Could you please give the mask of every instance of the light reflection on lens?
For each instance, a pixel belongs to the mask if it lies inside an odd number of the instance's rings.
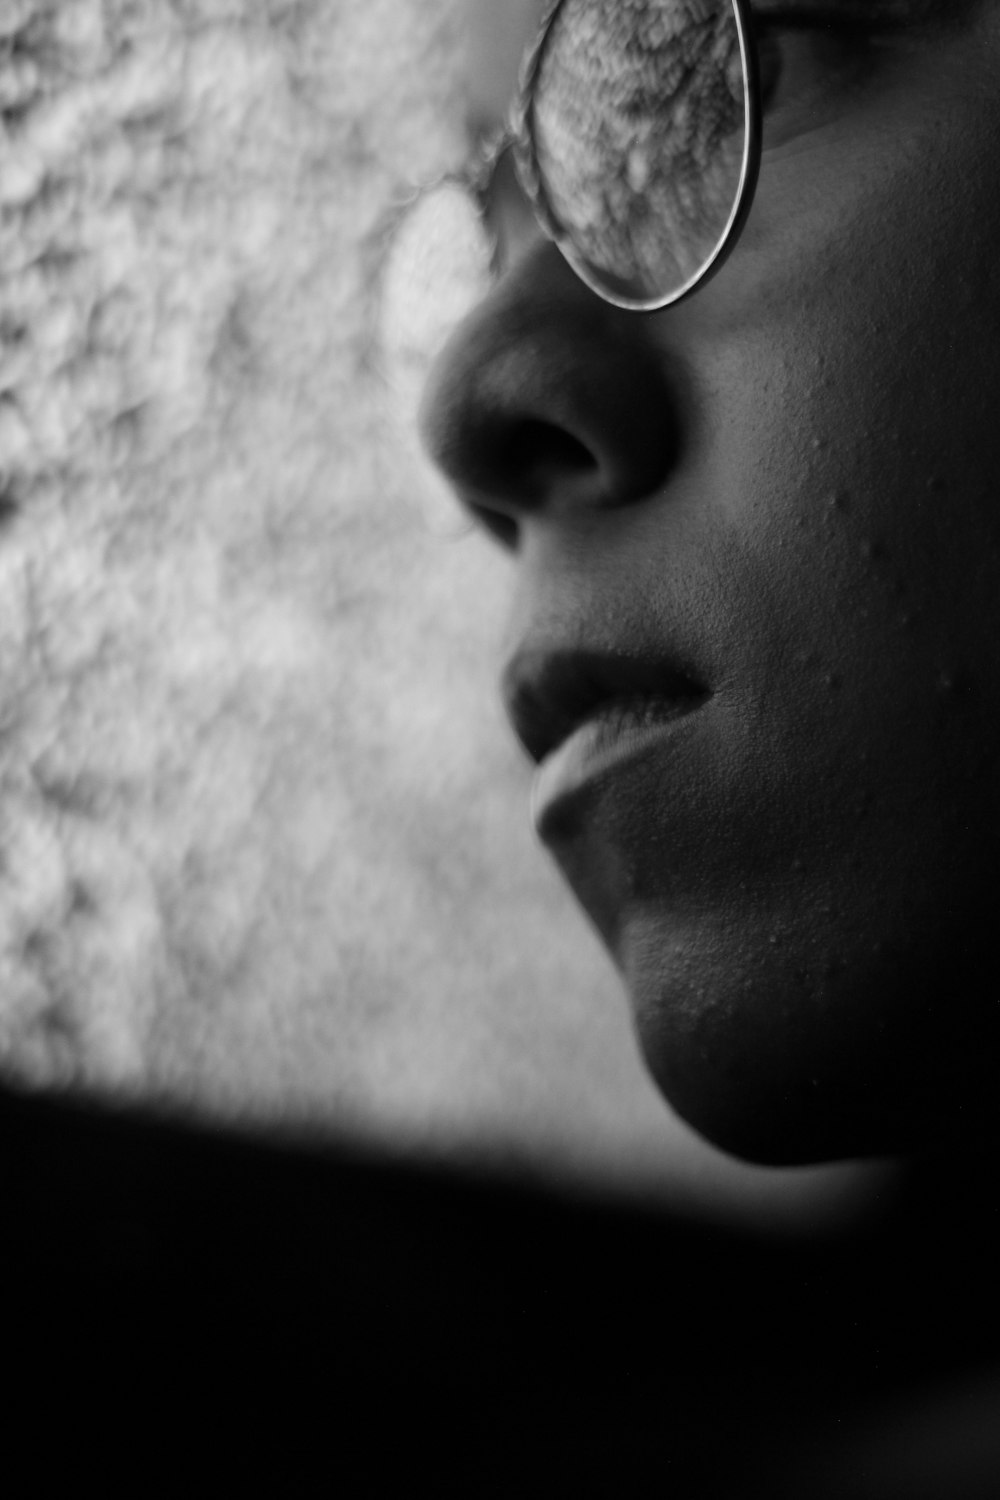
[[[563,0],[553,8],[529,63],[523,107],[523,134],[512,153],[497,143],[466,178],[449,176],[399,210],[388,230],[379,283],[378,347],[401,421],[413,421],[430,365],[462,318],[486,295],[498,265],[509,263],[539,230],[512,168],[514,163],[539,218],[583,279],[607,299],[637,309],[660,307],[684,294],[721,259],[752,190],[760,139],[752,104],[749,48],[736,0]]]
[[[527,121],[530,139],[526,168],[551,231],[583,278],[614,300],[637,306],[663,305],[700,277],[721,251],[737,211],[748,166],[749,87],[739,13],[732,0],[565,0],[556,10],[534,64]]]

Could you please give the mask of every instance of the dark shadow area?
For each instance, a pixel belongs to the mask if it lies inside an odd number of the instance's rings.
[[[872,1459],[871,1422],[890,1406],[897,1429],[928,1391],[952,1391],[993,1366],[1000,1331],[992,1273],[998,1243],[995,1211],[980,1212],[972,1170],[916,1178],[879,1225],[809,1243],[723,1230],[662,1212],[608,1205],[346,1151],[311,1149],[205,1132],[139,1116],[5,1094],[0,1102],[3,1158],[6,1421],[8,1447],[31,1455],[43,1484],[99,1478],[104,1493],[150,1493],[181,1482],[218,1493],[346,1494],[778,1496],[932,1496],[934,1488],[896,1488],[892,1458]],[[945,1492],[964,1499],[995,1493],[1000,1457],[990,1453]]]

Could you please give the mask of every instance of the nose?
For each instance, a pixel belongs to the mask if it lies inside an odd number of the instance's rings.
[[[456,331],[433,368],[422,405],[420,424],[424,445],[464,503],[505,540],[514,540],[519,527],[533,516],[624,506],[660,491],[675,461],[678,447],[677,405],[663,352],[652,347],[645,317],[610,306],[580,283],[552,244],[539,245],[517,265]]]

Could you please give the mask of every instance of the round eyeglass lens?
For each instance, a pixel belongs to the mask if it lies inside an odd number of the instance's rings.
[[[661,307],[687,293],[721,259],[746,206],[753,183],[757,145],[750,74],[751,60],[741,7],[733,0],[562,0],[554,9],[526,77],[526,154],[522,162],[526,183],[546,227],[582,278],[610,301],[633,308]]]

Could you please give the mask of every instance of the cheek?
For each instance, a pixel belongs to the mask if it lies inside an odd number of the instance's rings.
[[[977,148],[990,124],[958,111],[950,137],[955,159],[905,133],[880,156],[794,167],[809,189],[783,210],[764,189],[746,240],[709,291],[662,322],[690,375],[688,449],[662,511],[664,574],[683,576],[719,668],[678,823],[641,808],[634,828],[606,832],[609,850],[640,850],[625,873],[632,906],[611,933],[635,1003],[640,1036],[652,1071],[683,1115],[723,1145],[768,1159],[893,1149],[960,1116],[994,1109],[995,911],[998,886],[997,746],[1000,741],[1000,423],[994,414],[1000,383],[1000,294],[989,251],[1000,242],[1000,206]]]
[[[908,159],[892,175],[892,192],[876,183],[807,207],[775,250],[769,277],[757,274],[733,329],[709,343],[701,455],[711,472],[713,552],[727,578],[734,647],[756,678],[794,679],[798,705],[820,704],[844,688],[852,700],[841,710],[875,723],[889,716],[934,718],[952,688],[995,704],[1000,698],[1000,609],[1000,425],[995,416],[1000,377],[1000,291],[990,247],[1000,243],[1000,215],[991,190],[944,162],[931,180]],[[998,221],[974,253],[960,231],[985,201]]]
[[[718,302],[714,349],[723,353],[715,387],[726,394],[723,441],[760,471],[770,469],[770,495],[842,495],[873,532],[879,529],[918,570],[928,555],[921,545],[925,533],[960,567],[985,544],[997,544],[1000,508],[992,502],[1000,467],[1000,425],[995,418],[1000,382],[1000,282],[1000,196],[996,191],[995,158],[1000,119],[992,85],[976,90],[985,48],[970,34],[962,42],[962,55],[913,64],[848,117],[807,137],[794,151],[765,160],[742,255]]]

